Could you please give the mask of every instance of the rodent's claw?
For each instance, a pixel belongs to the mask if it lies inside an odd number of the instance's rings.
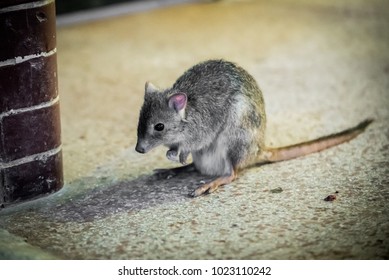
[[[178,160],[178,151],[174,149],[171,149],[167,151],[166,156],[169,160],[177,162]]]
[[[179,160],[181,164],[185,165],[186,163],[187,157],[189,156],[189,152],[181,152],[179,156]]]
[[[228,184],[232,182],[236,177],[236,173],[233,169],[233,171],[230,175],[216,178],[208,182],[201,185],[194,190],[190,195],[193,197],[197,197],[202,195],[211,193],[217,190],[220,186]]]
[[[204,184],[200,186],[190,193],[189,192],[189,196],[194,198],[197,197],[201,196],[202,195],[210,193],[210,186],[206,185],[208,184]]]

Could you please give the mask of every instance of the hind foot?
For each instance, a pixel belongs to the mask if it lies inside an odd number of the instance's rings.
[[[195,171],[195,168],[193,163],[191,164],[175,168],[169,169],[157,169],[153,170],[154,174],[158,176],[160,178],[170,179],[171,178],[185,172],[190,172]]]
[[[236,179],[237,175],[235,171],[232,171],[232,174],[228,176],[220,177],[219,177],[215,179],[210,182],[204,184],[195,189],[190,195],[190,196],[195,197],[202,196],[200,195],[212,193],[217,190],[220,186],[228,184],[232,182]]]

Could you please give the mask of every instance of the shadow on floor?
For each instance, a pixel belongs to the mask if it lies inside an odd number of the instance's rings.
[[[47,217],[58,222],[68,222],[72,221],[81,222],[91,221],[104,218],[115,213],[126,212],[147,208],[166,203],[176,201],[184,201],[192,199],[189,195],[200,183],[205,177],[195,172],[180,174],[171,178],[162,178],[158,175],[146,175],[130,181],[121,181],[108,186],[92,189],[83,194],[76,197],[70,198],[60,204],[45,210]],[[89,179],[81,179],[83,185]],[[77,182],[73,182],[72,185],[77,185]]]

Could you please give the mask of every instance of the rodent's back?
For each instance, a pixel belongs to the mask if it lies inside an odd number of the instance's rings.
[[[248,102],[255,104],[256,109],[264,113],[264,103],[262,94],[254,78],[245,70],[234,63],[222,60],[209,60],[195,65],[189,69],[181,76],[177,80],[173,86],[173,90],[185,92],[188,97],[188,103],[189,109],[203,110],[211,112],[219,111],[218,114],[227,113],[229,108],[235,104],[237,96],[242,95],[248,98]]]
[[[245,76],[251,76],[245,70],[235,64],[234,63],[222,60],[209,60],[195,65],[189,69],[181,76],[177,80],[173,86],[173,89],[185,91],[188,96],[201,95],[205,96],[210,95],[211,92],[217,95],[223,95],[226,97],[237,93],[241,88],[245,82]]]

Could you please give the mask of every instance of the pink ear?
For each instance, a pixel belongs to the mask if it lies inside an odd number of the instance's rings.
[[[185,109],[187,102],[187,97],[185,93],[179,93],[172,95],[169,99],[169,107],[173,109],[177,112],[179,112]]]

